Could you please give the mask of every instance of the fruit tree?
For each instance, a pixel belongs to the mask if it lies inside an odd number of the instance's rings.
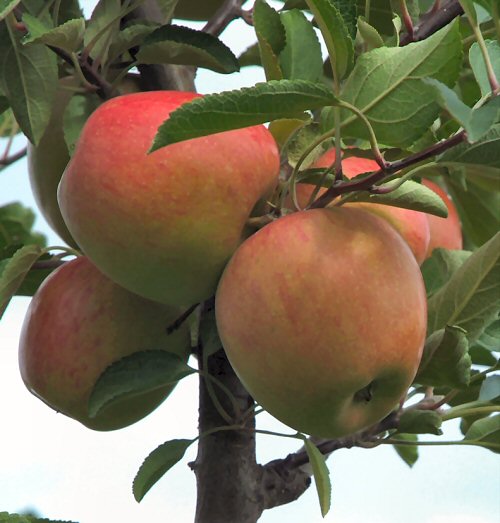
[[[267,510],[296,501],[314,483],[323,517],[330,511],[332,487],[326,459],[338,449],[392,446],[409,467],[415,463],[421,445],[465,445],[500,453],[500,8],[497,0],[285,0],[209,0],[98,0],[87,14],[88,1],[3,0],[0,9],[0,177],[26,155],[30,186],[39,212],[62,241],[54,246],[33,229],[34,213],[21,202],[0,201],[0,318],[16,296],[32,296],[19,339],[19,372],[27,390],[82,431],[119,431],[168,406],[179,382],[196,373],[199,386],[198,435],[180,434],[151,450],[130,482],[137,503],[194,447],[198,454],[189,464],[197,481],[195,523],[256,523]],[[250,66],[266,79],[244,88],[209,92],[196,75],[210,69],[223,82]],[[262,464],[256,460],[256,440],[269,435],[295,441],[295,451]],[[253,41],[239,57],[222,41],[235,20],[251,26]],[[0,512],[0,522],[39,522],[36,516]],[[281,422],[283,430],[262,428],[258,416],[263,412]],[[446,426],[459,421],[460,437],[447,438]]]

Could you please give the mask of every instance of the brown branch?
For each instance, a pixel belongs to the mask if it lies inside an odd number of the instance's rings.
[[[445,0],[437,9],[435,6],[422,16],[417,24],[413,26],[412,34],[406,34],[401,37],[400,42],[400,46],[404,46],[410,43],[423,40],[430,36],[449,23],[455,18],[463,14],[463,10],[458,0]]]
[[[41,260],[34,263],[31,268],[33,270],[37,270],[56,269],[66,263],[66,261],[59,259],[53,259],[49,260]]]
[[[27,147],[23,148],[17,152],[5,158],[0,158],[0,170],[12,164],[26,156],[27,152]]]
[[[359,180],[334,183],[326,192],[311,205],[311,208],[321,208],[326,206],[334,200],[337,196],[354,191],[372,191],[374,185],[380,182],[389,175],[393,174],[403,169],[419,163],[429,158],[433,157],[446,151],[465,141],[467,136],[464,130],[449,138],[433,145],[424,150],[409,156],[403,159],[388,163],[385,168],[374,172],[368,176]]]
[[[225,0],[223,4],[218,9],[204,27],[203,31],[214,36],[219,36],[232,21],[242,16],[242,11],[241,7],[245,0]]]

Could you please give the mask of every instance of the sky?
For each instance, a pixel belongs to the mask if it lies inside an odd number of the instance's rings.
[[[196,501],[195,476],[186,464],[195,458],[196,446],[189,449],[184,459],[156,484],[139,505],[132,496],[132,481],[144,457],[161,443],[170,439],[195,437],[197,430],[197,377],[192,375],[180,383],[166,402],[145,419],[125,429],[106,433],[93,432],[75,421],[53,411],[27,391],[19,375],[17,353],[19,334],[29,299],[18,297],[12,301],[0,323],[0,411],[2,422],[0,432],[0,511],[17,512],[31,508],[46,517],[76,521],[80,523],[132,523],[157,520],[189,523],[193,521]],[[500,519],[500,461],[498,456],[478,447],[421,447],[419,460],[411,470],[400,459],[391,447],[343,450],[335,453],[327,460],[333,484],[331,512],[322,519],[313,485],[297,502],[263,513],[260,523],[320,523],[481,523],[498,523]],[[24,160],[0,172],[0,206],[15,200],[35,208],[27,177],[27,166]],[[256,67],[237,74],[224,76],[204,71],[198,75],[197,84],[200,92],[208,93],[252,84],[264,78]],[[258,460],[263,463],[296,450],[296,444],[286,439],[268,436],[258,436]],[[233,23],[222,38],[237,54],[252,42],[252,30],[243,23]],[[291,431],[266,414],[258,417],[259,428],[284,432]],[[38,215],[35,229],[45,232],[52,246],[62,243]],[[460,439],[457,424],[445,429],[446,439]],[[85,2],[87,15],[95,2]],[[15,145],[20,148],[24,143],[20,138]]]

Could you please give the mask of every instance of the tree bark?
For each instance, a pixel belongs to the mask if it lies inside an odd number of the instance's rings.
[[[262,473],[260,467],[256,464],[255,429],[255,418],[253,414],[248,415],[242,429],[238,430],[219,431],[199,439],[197,458],[193,465],[197,480],[197,490],[196,523],[255,523],[261,515],[263,508],[263,500],[260,481]],[[240,412],[246,412],[253,407],[254,403],[232,369],[223,351],[219,350],[216,354],[209,357],[207,371],[224,385],[233,395]],[[215,406],[208,390],[206,381],[200,373],[199,434],[227,425]],[[215,385],[213,390],[225,411],[233,416],[236,414],[227,396]]]

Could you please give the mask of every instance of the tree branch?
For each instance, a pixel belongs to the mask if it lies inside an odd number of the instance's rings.
[[[13,154],[4,158],[0,158],[0,170],[12,164],[26,156],[27,152],[27,147],[25,147]]]
[[[400,46],[404,46],[412,42],[423,40],[430,36],[453,20],[455,18],[463,14],[463,10],[458,0],[447,0],[442,3],[438,9],[432,8],[420,18],[418,24],[414,25],[412,33],[403,35],[400,40]]]
[[[321,208],[326,206],[334,200],[337,196],[354,191],[370,191],[374,185],[380,182],[387,176],[395,173],[403,169],[435,156],[465,141],[467,136],[464,130],[449,138],[433,145],[424,150],[397,161],[388,163],[384,169],[379,169],[368,176],[360,180],[348,181],[335,183],[312,204],[310,208]]]
[[[221,6],[203,28],[203,31],[215,36],[219,36],[232,21],[242,16],[242,11],[241,6],[247,0],[225,0]]]

